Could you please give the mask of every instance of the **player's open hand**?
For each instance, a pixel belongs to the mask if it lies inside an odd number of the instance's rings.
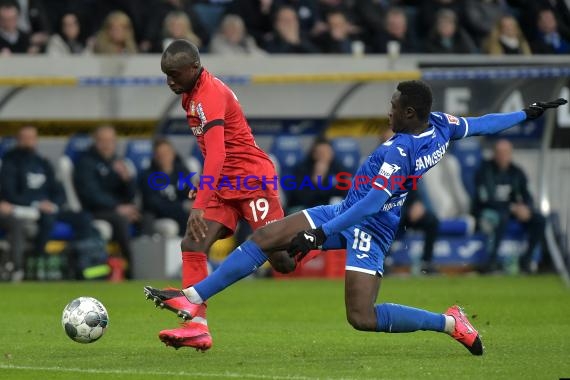
[[[207,229],[207,225],[203,217],[205,211],[201,209],[192,209],[189,218],[187,227],[193,240],[197,242],[203,240],[206,236]]]
[[[310,251],[318,248],[325,242],[326,238],[324,231],[320,228],[308,230],[300,232],[293,238],[287,250],[290,256],[294,257],[298,255],[297,260],[298,261],[302,260],[308,253]]]
[[[532,104],[528,107],[522,110],[526,113],[527,120],[533,120],[541,116],[544,112],[546,110],[550,108],[556,108],[569,102],[566,99],[560,98],[553,101],[547,102],[536,102]]]

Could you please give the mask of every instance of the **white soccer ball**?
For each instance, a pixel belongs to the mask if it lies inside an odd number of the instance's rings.
[[[108,325],[109,319],[107,311],[101,302],[94,298],[88,297],[80,297],[70,302],[63,310],[62,321],[62,325],[67,335],[73,340],[80,343],[92,343],[99,339],[104,333]]]

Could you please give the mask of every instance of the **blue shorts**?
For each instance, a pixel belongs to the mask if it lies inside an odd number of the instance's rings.
[[[390,247],[391,241],[382,241],[369,228],[357,223],[338,234],[328,236],[323,246],[323,250],[332,249],[341,249],[346,248],[346,270],[356,271],[374,275],[383,275],[383,266],[385,255]],[[316,228],[337,216],[339,212],[337,205],[324,205],[302,210],[312,228]]]

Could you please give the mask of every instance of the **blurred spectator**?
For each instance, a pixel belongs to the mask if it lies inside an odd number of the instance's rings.
[[[362,27],[365,35],[371,36],[375,36],[384,32],[385,28],[385,21],[388,10],[390,6],[390,1],[359,0],[355,0],[354,5],[354,11],[357,23]]]
[[[351,26],[343,12],[339,10],[330,12],[326,16],[327,31],[323,33],[314,40],[323,53],[348,54],[352,53],[352,44],[354,41],[351,32]]]
[[[18,28],[24,32],[30,35],[30,43],[36,52],[43,52],[49,36],[52,31],[49,17],[43,0],[17,0],[20,10],[18,22]]]
[[[37,229],[32,257],[31,256],[28,278],[44,280],[50,269],[60,271],[52,266],[54,257],[48,257],[45,249],[56,221],[59,220],[71,224],[74,232],[74,240],[88,239],[91,235],[91,218],[85,213],[77,213],[64,210],[64,196],[63,189],[56,179],[52,165],[48,160],[40,156],[36,151],[38,142],[37,129],[32,126],[25,126],[19,130],[17,137],[17,146],[3,157],[0,173],[0,183],[4,200],[12,205],[25,206],[29,214],[36,212],[36,216],[30,216],[26,218],[13,214],[16,218],[27,219],[37,219],[36,225]]]
[[[529,45],[524,36],[516,20],[513,16],[507,15],[500,18],[483,45],[483,51],[488,54],[495,55],[512,55],[519,54],[530,55],[531,51]]]
[[[185,39],[190,41],[199,48],[202,47],[202,41],[194,32],[189,18],[184,12],[176,11],[168,14],[164,21],[163,34],[163,38],[161,42],[161,50],[164,50],[170,43],[176,39]]]
[[[539,12],[537,20],[538,32],[538,36],[532,43],[532,52],[535,54],[570,54],[570,42],[564,39],[558,30],[558,26],[556,18],[553,12],[547,8]]]
[[[273,15],[276,8],[274,0],[234,0],[230,8],[229,13],[239,15],[244,22],[247,30],[254,38],[258,45],[263,45],[273,30]]]
[[[302,33],[300,29],[297,14],[294,9],[288,6],[283,6],[278,9],[275,14],[274,31],[267,39],[264,49],[271,53],[277,53],[281,54],[292,53],[315,53],[319,51],[316,48]]]
[[[155,0],[150,8],[148,20],[145,30],[144,40],[141,44],[141,51],[163,52],[163,44],[161,43],[164,37],[164,32],[166,28],[165,22],[168,15],[174,12],[182,12],[188,17],[189,30],[198,38],[202,46],[206,46],[209,41],[209,35],[200,18],[194,9],[193,5],[193,1],[185,0]]]
[[[295,189],[287,192],[288,201],[287,205],[291,212],[316,206],[334,203],[341,200],[347,191],[337,189],[335,176],[339,173],[347,171],[335,160],[334,151],[329,141],[321,139],[317,139],[313,144],[304,162],[298,165],[295,171]],[[302,185],[308,176],[315,189],[308,185]]]
[[[507,13],[509,9],[504,0],[465,0],[464,9],[465,27],[478,46],[480,46],[481,42],[489,35],[496,24],[503,15]]]
[[[47,54],[59,56],[60,55],[81,54],[87,52],[86,44],[81,37],[81,28],[78,16],[73,13],[65,13],[62,18],[57,32],[51,36],[48,42],[46,50]]]
[[[483,163],[476,176],[476,183],[477,189],[474,204],[474,213],[478,223],[478,228],[488,236],[489,240],[488,246],[489,250],[488,260],[482,272],[494,271],[499,268],[498,257],[498,249],[501,241],[511,220],[516,220],[526,228],[528,235],[528,246],[526,251],[519,260],[521,270],[525,272],[531,272],[533,265],[532,257],[536,247],[541,241],[544,234],[545,218],[533,208],[533,201],[527,186],[527,179],[523,171],[512,162],[512,144],[507,140],[499,140],[495,145],[493,159]]]
[[[532,41],[535,39],[538,33],[537,17],[541,11],[547,9],[552,11],[556,18],[558,27],[558,31],[566,41],[570,41],[570,2],[563,0],[519,0],[517,1],[523,4],[517,4],[518,6],[517,10],[521,16],[520,20],[523,31],[525,33],[527,40]]]
[[[26,33],[18,28],[19,6],[13,2],[0,2],[0,54],[21,53],[30,53],[34,52],[34,49],[30,48],[30,37],[28,33]]]
[[[178,187],[180,175],[185,177],[190,173],[176,153],[174,148],[170,142],[164,138],[156,139],[153,145],[153,158],[150,167],[140,175],[139,188],[142,194],[143,208],[146,217],[150,216],[153,221],[157,219],[167,219],[174,220],[176,225],[176,231],[171,231],[164,235],[177,236],[181,236],[185,233],[190,207],[190,202],[188,196],[190,189]],[[163,173],[169,176],[170,182],[164,189],[160,190],[151,187],[148,181],[151,174],[157,172]]]
[[[420,271],[425,274],[431,274],[437,272],[433,264],[433,255],[434,245],[438,235],[439,225],[439,220],[429,205],[428,197],[424,194],[423,185],[418,183],[418,190],[409,191],[401,211],[400,229],[405,231],[409,228],[424,232],[424,244],[420,267]]]
[[[94,144],[91,149],[82,155],[74,169],[74,184],[79,198],[84,209],[92,213],[96,219],[105,220],[110,223],[113,229],[113,238],[119,245],[122,255],[130,261],[132,259],[129,230],[130,224],[140,220],[140,214],[133,202],[136,190],[136,182],[129,171],[125,162],[117,156],[116,149],[117,141],[115,129],[109,126],[101,126],[93,134]]]
[[[418,52],[418,48],[415,42],[411,37],[408,28],[407,18],[405,12],[400,8],[390,8],[386,14],[385,23],[385,30],[376,34],[373,44],[373,51],[377,53],[387,53],[387,49],[389,41],[393,41],[399,44],[399,53],[413,53]]]
[[[24,221],[16,217],[17,213],[17,208],[8,202],[0,199],[0,229],[6,232],[6,240],[9,245],[8,251],[0,260],[0,271],[3,279],[10,279],[13,281],[21,281],[24,277],[24,252],[25,236]]]
[[[422,4],[419,9],[420,23],[420,30],[428,31],[433,29],[437,23],[438,15],[441,10],[451,10],[456,15],[459,25],[462,25],[464,18],[464,0],[422,0]]]
[[[442,9],[437,13],[436,22],[425,45],[425,51],[428,53],[451,54],[467,54],[476,52],[476,48],[473,41],[465,31],[459,27],[456,14],[452,10]]]
[[[325,30],[325,26],[322,20],[317,4],[316,0],[276,0],[277,7],[285,6],[289,6],[296,10],[301,31],[306,35],[315,35]]]
[[[253,37],[248,35],[243,20],[238,15],[228,14],[222,20],[218,33],[212,38],[209,49],[209,52],[213,54],[238,55],[261,55],[266,53],[258,47]]]
[[[114,11],[105,18],[103,25],[95,37],[94,52],[98,54],[133,54],[137,52],[137,48],[132,25],[128,16],[124,13],[120,11]]]

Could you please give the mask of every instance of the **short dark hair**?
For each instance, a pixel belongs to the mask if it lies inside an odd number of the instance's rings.
[[[21,11],[20,5],[19,5],[18,1],[14,0],[3,0],[1,1],[0,2],[0,8],[16,8],[19,14]]]
[[[400,91],[400,96],[399,100],[402,107],[412,107],[416,111],[418,118],[422,121],[427,121],[428,118],[431,111],[432,103],[432,91],[428,84],[419,80],[408,81],[400,82],[397,87],[397,90]]]
[[[183,39],[177,39],[167,46],[162,56],[162,60],[166,60],[170,63],[176,66],[182,66],[188,64],[200,63],[200,56],[199,52],[198,47],[191,42],[187,40]]]

